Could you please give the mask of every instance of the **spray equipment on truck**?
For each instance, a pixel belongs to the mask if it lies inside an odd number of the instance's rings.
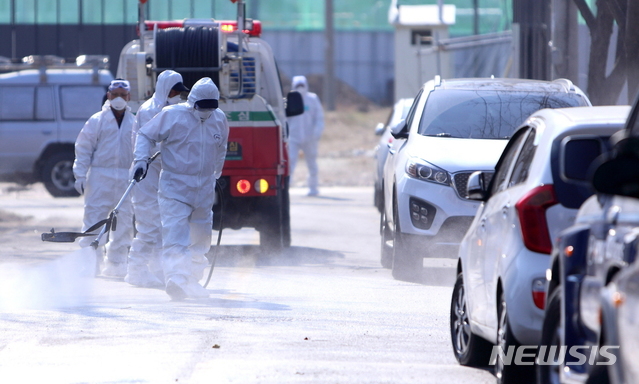
[[[295,91],[284,97],[277,64],[270,45],[261,38],[262,25],[259,21],[245,18],[245,3],[241,0],[231,1],[237,4],[238,18],[229,22],[212,19],[187,19],[175,21],[149,21],[144,18],[145,1],[139,0],[139,38],[126,44],[120,55],[117,76],[129,80],[131,84],[131,100],[129,104],[134,110],[153,94],[157,75],[167,69],[179,72],[185,85],[190,88],[202,77],[210,77],[220,89],[219,109],[226,113],[230,128],[226,160],[219,183],[222,195],[214,209],[214,229],[252,227],[259,231],[261,245],[277,249],[290,245],[290,216],[288,192],[289,174],[287,144],[287,117],[303,113],[303,102],[300,94]],[[219,219],[223,210],[224,222]]]

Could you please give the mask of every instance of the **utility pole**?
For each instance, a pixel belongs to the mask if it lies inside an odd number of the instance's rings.
[[[333,0],[325,0],[325,69],[323,85],[323,97],[327,111],[335,111],[334,70],[334,21]]]

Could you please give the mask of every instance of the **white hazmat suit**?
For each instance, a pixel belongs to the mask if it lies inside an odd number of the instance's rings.
[[[216,109],[208,116],[202,116],[202,111],[195,109],[195,103],[201,100],[219,99],[219,90],[210,78],[202,78],[192,87],[187,102],[165,108],[143,127],[139,129],[135,151],[135,162],[132,172],[144,165],[156,143],[160,143],[160,148],[162,155],[162,167],[159,184],[159,201],[162,223],[162,235],[163,245],[162,260],[165,277],[167,293],[176,301],[187,297],[195,298],[208,297],[208,293],[193,276],[192,265],[192,258],[204,257],[211,245],[213,210],[216,178],[220,178],[225,159],[229,130],[227,118],[222,110]]]
[[[290,168],[289,172],[292,176],[296,165],[300,149],[304,152],[309,173],[308,178],[309,195],[313,196],[318,194],[318,169],[317,162],[318,146],[324,127],[324,113],[320,100],[316,94],[308,91],[308,84],[305,76],[294,76],[292,82],[292,91],[297,91],[301,93],[304,103],[304,111],[301,115],[288,117],[289,133],[289,137],[288,144]]]
[[[125,192],[129,184],[129,171],[133,158],[131,135],[134,117],[127,105],[120,127],[111,108],[111,102],[107,100],[100,111],[89,118],[80,132],[75,144],[75,158],[73,170],[77,185],[84,186],[84,206],[83,231],[100,221],[107,218]],[[123,277],[126,270],[127,254],[133,235],[133,223],[131,202],[129,197],[122,205],[117,214],[117,228],[108,235],[109,242],[106,246],[107,268],[117,272],[104,274],[112,276]],[[94,237],[82,237],[79,242],[80,246],[87,247],[93,242]],[[102,247],[98,247],[98,257],[102,257]],[[107,236],[102,236],[101,244],[106,241]]]
[[[164,286],[162,268],[160,258],[162,245],[160,209],[158,202],[158,185],[161,166],[161,160],[159,156],[149,165],[145,179],[136,185],[132,197],[136,228],[137,232],[133,240],[129,254],[128,271],[125,281],[134,285],[151,287]],[[171,70],[161,72],[157,79],[155,92],[151,98],[142,104],[138,110],[132,132],[134,146],[139,128],[143,126],[165,107],[170,104],[168,97],[172,88],[183,81],[181,74]],[[159,151],[159,144],[152,148],[152,153]]]

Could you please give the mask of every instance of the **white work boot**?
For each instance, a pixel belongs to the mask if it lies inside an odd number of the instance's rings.
[[[191,270],[191,276],[195,282],[199,282],[204,277],[204,271],[209,264],[208,259],[202,255],[192,257]]]
[[[149,288],[164,288],[165,284],[161,281],[149,270],[148,266],[144,265],[130,265],[129,263],[127,275],[124,277],[124,281],[132,285],[140,287]]]
[[[189,279],[185,290],[188,298],[196,299],[207,298],[210,296],[210,292],[197,282]]]
[[[107,261],[102,271],[102,275],[107,277],[122,278],[126,276],[127,272],[127,263],[125,262],[121,263],[117,263],[109,261]]]
[[[183,276],[175,276],[168,279],[166,286],[166,291],[173,301],[180,301],[186,298],[200,299],[201,298],[209,298],[209,292],[196,282]]]

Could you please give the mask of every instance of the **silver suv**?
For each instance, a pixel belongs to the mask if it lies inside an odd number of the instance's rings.
[[[72,166],[74,159],[74,144],[77,136],[87,119],[101,108],[106,92],[106,88],[113,78],[112,74],[106,69],[108,58],[80,56],[74,64],[66,64],[61,58],[31,56],[16,64],[8,63],[0,64],[0,179],[25,184],[42,181],[49,192],[55,197],[76,196]]]

